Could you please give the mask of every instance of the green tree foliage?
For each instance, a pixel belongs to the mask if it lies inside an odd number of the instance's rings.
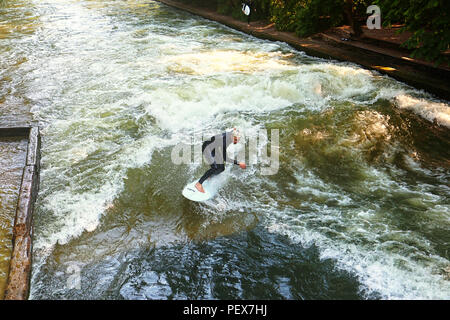
[[[271,21],[274,22],[278,30],[285,31],[294,31],[298,23],[297,14],[302,5],[301,2],[303,1],[291,0],[271,0],[271,10],[269,11],[271,15]]]
[[[365,20],[366,16],[365,11],[368,5],[368,0],[270,0],[271,9],[270,12],[272,21],[276,23],[277,29],[285,31],[295,31],[298,36],[307,36],[341,24],[346,20],[355,28],[356,26],[355,34],[359,36],[361,20]]]
[[[303,36],[307,36],[331,26],[340,23],[342,20],[342,1],[338,0],[304,0],[300,1],[296,0],[271,0],[271,21],[275,23],[278,30],[287,31],[294,31],[298,35]],[[338,14],[335,14],[334,10],[338,9]]]
[[[300,36],[308,36],[314,33],[322,31],[334,26],[336,26],[342,23],[344,18],[344,2],[341,0],[308,0],[302,1],[302,5],[299,7],[295,17],[296,20],[295,29],[296,34]]]
[[[433,61],[437,64],[442,64],[450,65],[449,55],[443,55],[445,51],[450,49],[450,1],[446,0],[377,0],[376,3],[380,6],[385,27],[395,23],[405,24],[401,31],[409,31],[413,34],[404,44],[405,47],[413,50],[412,56],[418,58],[423,58],[429,61]]]
[[[364,25],[367,18],[366,10],[369,5],[376,4],[380,7],[384,27],[397,23],[404,24],[402,31],[408,31],[412,33],[411,38],[403,44],[406,47],[413,50],[412,56],[436,62],[449,64],[449,55],[442,54],[449,49],[450,41],[450,0],[444,0],[252,0],[252,21],[262,19],[274,22],[277,29],[283,31],[291,31],[302,37],[310,35],[344,23],[351,25],[356,36],[360,34],[360,25]],[[246,21],[246,17],[241,13],[241,7],[243,0],[178,0],[188,3],[199,4],[210,7],[215,7],[219,13],[230,15],[239,20]]]

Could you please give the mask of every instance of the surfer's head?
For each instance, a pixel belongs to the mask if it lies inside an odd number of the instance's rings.
[[[236,144],[239,142],[240,138],[240,134],[239,130],[238,130],[235,128],[233,128],[233,143]]]

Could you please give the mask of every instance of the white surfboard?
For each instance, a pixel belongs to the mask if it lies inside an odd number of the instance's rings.
[[[208,181],[205,181],[202,185],[205,191],[205,193],[199,192],[195,186],[195,184],[199,181],[197,180],[195,181],[190,183],[186,185],[182,192],[183,196],[192,201],[201,202],[206,201],[210,199],[214,196],[214,194],[208,190]]]
[[[242,12],[246,15],[248,16],[250,13],[250,7],[248,5],[244,4],[243,4],[242,8]]]
[[[226,167],[224,172],[218,175],[215,175],[206,180],[202,185],[205,193],[198,191],[195,185],[198,181],[198,179],[193,182],[188,183],[184,188],[182,192],[183,196],[192,201],[204,202],[213,198],[217,195],[219,191],[226,183],[229,177],[229,173],[231,169],[231,166]]]

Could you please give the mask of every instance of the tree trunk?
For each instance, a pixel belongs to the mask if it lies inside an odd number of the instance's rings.
[[[345,4],[344,8],[345,14],[352,30],[352,36],[359,37],[362,35],[362,30],[361,25],[357,18],[353,9],[353,0],[345,0]]]

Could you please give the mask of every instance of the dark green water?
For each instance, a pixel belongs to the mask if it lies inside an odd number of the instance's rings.
[[[447,102],[355,65],[311,58],[281,43],[265,42],[151,1],[50,1],[5,2],[0,12],[10,22],[2,24],[0,63],[9,66],[1,73],[2,117],[14,112],[17,101],[25,101],[32,119],[40,122],[43,127],[41,187],[36,209],[31,299],[63,298],[142,299],[226,298],[323,299],[449,299],[450,289],[448,277],[450,233],[449,141],[450,111]],[[251,138],[261,129],[279,129],[279,171],[274,175],[261,175],[261,162],[246,169],[227,168],[219,195],[210,202],[196,205],[180,195],[185,184],[199,177],[207,167],[199,164],[175,165],[170,158],[173,147],[202,131],[217,132],[237,126]],[[26,29],[16,29],[24,20],[29,21]]]

